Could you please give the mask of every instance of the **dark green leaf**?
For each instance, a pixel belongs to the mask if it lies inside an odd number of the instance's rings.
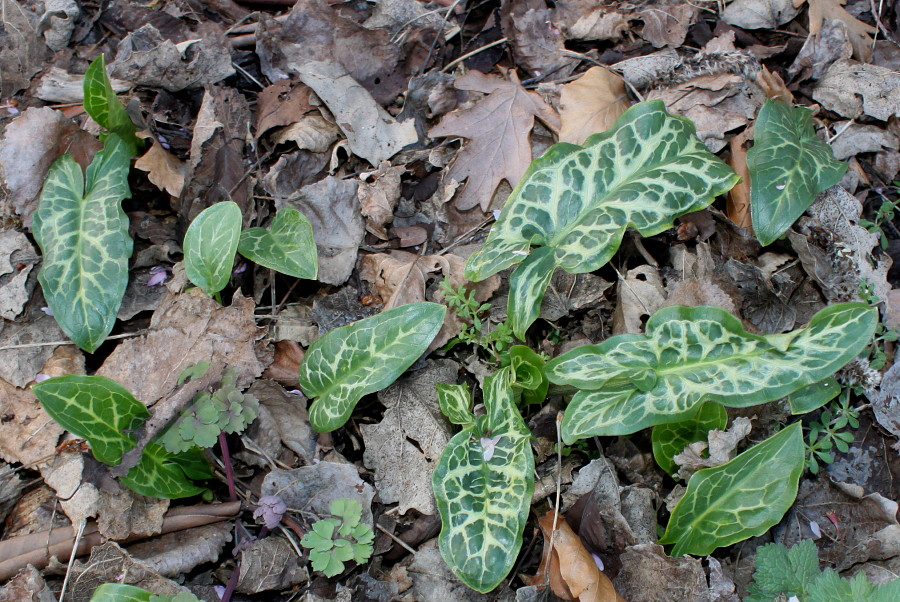
[[[686,445],[699,441],[706,441],[708,432],[714,429],[723,430],[727,423],[727,412],[723,406],[714,402],[706,402],[700,408],[696,415],[688,420],[654,426],[652,432],[652,445],[654,457],[658,465],[671,475],[678,471],[678,467],[674,461],[674,456],[683,452]]]
[[[83,85],[84,89],[84,105],[85,110],[97,124],[121,138],[127,147],[129,157],[135,155],[137,150],[143,144],[135,135],[136,129],[122,104],[118,99],[107,76],[105,66],[105,55],[101,54],[98,58],[93,61],[85,73]]]
[[[150,441],[144,449],[138,464],[129,470],[128,474],[120,480],[133,491],[146,496],[167,499],[176,499],[203,494],[207,490],[193,484],[186,474],[186,469],[180,462],[182,456],[172,454],[159,444]],[[187,452],[188,470],[197,470],[197,463],[195,453]]]
[[[807,413],[819,408],[833,399],[840,393],[841,389],[840,385],[833,376],[822,381],[808,385],[792,394],[788,396],[788,399],[791,410],[791,414],[795,415]]]

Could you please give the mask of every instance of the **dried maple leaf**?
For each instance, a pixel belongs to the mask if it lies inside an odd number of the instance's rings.
[[[863,62],[868,62],[872,52],[872,40],[869,35],[877,29],[857,19],[843,8],[847,0],[793,0],[794,7],[800,7],[805,1],[809,7],[809,29],[810,35],[817,35],[821,30],[824,19],[840,20],[846,25],[853,50],[853,56]]]
[[[429,137],[443,137],[460,136],[468,139],[446,177],[459,182],[468,179],[467,184],[456,199],[456,205],[461,211],[480,205],[483,211],[488,211],[493,194],[499,183],[505,179],[514,187],[526,170],[532,159],[529,137],[536,116],[554,130],[559,130],[559,118],[555,111],[536,94],[523,89],[514,72],[509,71],[509,79],[486,75],[475,70],[455,80],[455,88],[489,94],[470,108],[451,112],[429,131]]]
[[[592,67],[577,80],[562,86],[560,100],[560,116],[561,120],[560,141],[581,145],[589,135],[607,130],[630,105],[626,92],[624,80],[618,75],[602,67]]]

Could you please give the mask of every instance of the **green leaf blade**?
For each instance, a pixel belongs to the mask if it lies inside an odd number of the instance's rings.
[[[688,420],[654,426],[651,438],[654,457],[658,465],[665,471],[672,475],[679,470],[674,460],[675,455],[682,453],[687,445],[699,441],[705,441],[707,433],[714,429],[723,430],[727,423],[727,412],[723,406],[714,402],[706,402],[700,408],[696,415]]]
[[[703,401],[713,401],[729,407],[745,407],[775,400],[828,377],[862,351],[873,335],[877,321],[877,310],[863,303],[845,303],[826,307],[813,317],[808,327],[785,335],[758,336],[747,333],[737,319],[721,309],[710,307],[668,307],[657,312],[648,321],[645,335],[623,335],[610,338],[600,344],[575,349],[548,363],[546,373],[551,382],[580,387],[566,411],[562,426],[562,435],[567,444],[588,436],[629,434],[647,427],[690,419]]]
[[[297,278],[315,279],[317,274],[317,251],[313,237],[312,223],[299,211],[291,207],[283,207],[275,216],[268,230],[264,228],[250,228],[241,232],[238,250],[240,254],[257,264]]]
[[[129,152],[129,156],[134,156],[142,143],[135,135],[136,129],[122,104],[118,99],[106,73],[105,55],[101,54],[98,58],[93,61],[85,73],[83,82],[84,92],[84,100],[83,105],[87,113],[102,127],[120,137],[124,141]]]
[[[208,473],[201,478],[208,478],[212,476],[208,468],[208,464],[203,457],[201,452],[195,448],[183,454],[171,454],[163,446],[151,441],[144,449],[138,464],[129,470],[126,476],[121,479],[122,483],[137,493],[150,497],[169,499],[178,499],[203,494],[207,489],[194,485],[188,474],[196,475],[199,468],[205,465]]]
[[[745,451],[723,466],[700,470],[690,479],[686,493],[674,509],[665,533],[659,544],[674,544],[670,556],[677,557],[687,554],[702,556],[707,555],[717,548],[760,535],[779,522],[796,497],[800,477],[805,461],[805,450],[800,423],[795,423],[759,444]]]
[[[299,385],[304,394],[315,399],[309,411],[310,424],[319,432],[328,432],[340,427],[346,422],[360,398],[388,386],[425,352],[443,324],[446,308],[436,303],[423,302],[408,304],[385,311],[377,315],[331,331],[313,343],[307,351],[299,370]]]
[[[242,219],[239,207],[233,201],[225,201],[214,204],[202,211],[189,226],[184,239],[184,264],[186,275],[190,281],[211,296],[224,289],[230,279],[235,256],[239,243]]]
[[[728,166],[708,151],[696,136],[695,126],[688,120],[668,114],[660,100],[638,103],[625,112],[611,129],[588,138],[583,148],[565,143],[555,145],[531,165],[509,198],[483,247],[469,258],[466,268],[466,278],[478,281],[522,261],[532,246],[553,248],[556,264],[571,273],[585,273],[601,268],[616,251],[627,228],[632,227],[645,236],[651,236],[671,227],[675,218],[703,208],[736,184],[739,178]],[[523,333],[533,312],[529,310],[516,325],[516,334]],[[519,285],[522,290],[546,288],[543,282]],[[532,270],[536,279],[545,280],[545,272]],[[517,311],[511,294],[508,315]]]
[[[133,249],[133,242],[128,234],[128,219],[121,207],[121,201],[131,195],[127,180],[130,161],[125,144],[118,136],[110,135],[101,151],[96,154],[84,177],[78,165],[68,153],[56,160],[49,170],[34,218],[33,233],[43,253],[43,264],[38,277],[48,304],[59,326],[79,347],[89,352],[95,351],[112,329],[128,282],[128,261]]]
[[[494,589],[512,569],[521,546],[534,486],[534,460],[530,447],[530,432],[516,408],[510,382],[510,368],[506,367],[485,380],[485,404],[487,413],[479,428],[473,425],[454,436],[447,445],[438,462],[432,481],[435,497],[442,522],[439,545],[443,557],[463,583],[475,590],[484,593]]]
[[[436,386],[438,399],[442,414],[452,423],[461,425],[465,428],[473,425],[475,421],[475,417],[472,411],[472,402],[468,384],[451,384],[437,383]]]
[[[138,428],[150,414],[146,407],[132,396],[129,391],[111,379],[98,376],[68,375],[49,379],[34,385],[33,390],[49,415],[64,428],[89,442],[94,456],[99,461],[109,465],[117,465],[121,460],[122,455],[136,444],[136,438],[128,432]]]
[[[135,586],[124,584],[110,583],[106,583],[101,585],[94,591],[90,600],[92,602],[150,602],[152,593]]]
[[[754,129],[754,147],[747,152],[747,161],[751,182],[751,216],[755,234],[763,246],[771,244],[797,220],[815,199],[816,195],[838,182],[847,169],[847,164],[835,160],[831,148],[817,137],[813,128],[811,111],[801,107],[792,107],[782,101],[769,99],[759,112]]]

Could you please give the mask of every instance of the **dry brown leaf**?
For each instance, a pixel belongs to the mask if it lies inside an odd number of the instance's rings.
[[[184,187],[186,179],[190,169],[188,165],[163,148],[157,141],[153,140],[151,148],[135,162],[134,168],[147,172],[148,179],[161,190],[165,190],[170,196],[179,197]]]
[[[18,389],[0,378],[0,414],[3,418],[0,422],[0,458],[8,462],[29,465],[53,457],[58,440],[65,431],[47,414],[30,389]]]
[[[300,117],[315,109],[310,103],[311,89],[301,83],[287,79],[282,79],[268,86],[259,93],[257,99],[256,128],[256,137],[259,138],[272,128],[287,126],[297,122]]]
[[[551,590],[555,595],[566,600],[579,600],[579,602],[626,602],[617,593],[612,583],[598,568],[591,555],[562,516],[557,519],[555,532],[553,531],[554,521],[554,511],[550,509],[538,522],[545,540],[544,553],[537,576],[522,579],[530,585],[544,584],[546,571],[549,564]],[[551,534],[553,541],[552,553],[550,549]]]
[[[563,33],[551,21],[552,13],[543,0],[505,0],[501,4],[501,28],[505,36],[509,39],[512,46],[516,64],[526,69],[537,77],[553,74],[554,78],[561,78],[570,74],[577,63],[562,54],[565,49]]]
[[[677,48],[685,41],[689,27],[696,21],[699,11],[697,7],[690,3],[668,3],[656,2],[654,6],[640,12],[636,15],[644,22],[644,26],[640,33],[641,37],[648,41],[657,49],[666,46]]]
[[[456,199],[456,206],[462,211],[480,205],[483,211],[488,211],[493,193],[503,179],[515,186],[533,159],[529,137],[536,116],[555,130],[559,130],[559,118],[555,111],[536,94],[522,88],[514,71],[510,71],[506,79],[473,71],[455,80],[455,88],[488,94],[470,108],[451,112],[429,131],[429,137],[463,137],[468,139],[445,177],[458,182],[468,179],[465,187]]]
[[[293,123],[282,129],[272,136],[272,140],[277,144],[292,142],[301,150],[305,150],[315,153],[327,153],[331,147],[340,137],[340,131],[337,126],[327,120],[318,113],[312,113],[301,117]]]
[[[674,456],[674,462],[680,467],[678,475],[687,482],[696,471],[706,468],[720,466],[728,462],[734,457],[738,444],[750,434],[752,428],[751,421],[748,417],[739,416],[734,419],[730,428],[726,430],[713,429],[707,433],[707,441],[699,441],[690,443],[679,453]]]
[[[376,170],[360,174],[360,181],[357,192],[362,215],[366,217],[366,229],[382,240],[388,240],[389,237],[385,229],[385,225],[393,220],[393,214],[399,200],[401,192],[401,176],[407,170],[403,165],[392,167],[389,161],[382,161]]]
[[[649,317],[665,304],[666,294],[661,277],[657,268],[649,265],[644,265],[628,271],[623,278],[619,278],[616,290],[618,301],[613,317],[612,329],[614,334],[638,334],[643,332],[643,325]]]
[[[594,133],[606,131],[630,105],[626,92],[624,80],[618,75],[603,67],[596,66],[589,69],[578,80],[562,86],[560,98],[560,114],[561,124],[559,141],[581,145],[588,136]]]
[[[793,0],[794,7],[798,7],[807,2],[809,9],[809,27],[810,35],[816,35],[821,31],[824,19],[840,20],[846,25],[855,57],[863,62],[867,62],[872,55],[872,40],[869,34],[874,33],[877,29],[857,19],[843,8],[847,0]]]
[[[781,100],[793,106],[794,100],[793,95],[786,85],[784,81],[778,73],[769,71],[767,67],[763,65],[756,78],[756,82],[763,90],[768,98],[772,99]]]
[[[750,138],[750,130],[746,130],[730,139],[729,148],[731,152],[728,163],[742,179],[726,194],[726,211],[728,218],[738,226],[752,231],[752,224],[750,210],[750,180],[747,162],[747,150],[744,146]]]
[[[295,341],[289,340],[282,340],[276,342],[274,346],[274,360],[263,374],[264,377],[272,379],[286,386],[297,386],[298,382],[299,366],[304,356],[304,351]]]

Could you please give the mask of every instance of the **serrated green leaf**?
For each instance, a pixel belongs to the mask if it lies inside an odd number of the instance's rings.
[[[101,55],[93,61],[85,73],[83,82],[84,94],[84,100],[83,105],[85,110],[97,124],[121,138],[128,148],[130,156],[134,156],[138,148],[142,145],[142,141],[135,136],[136,129],[122,104],[118,99],[107,76],[105,65],[105,54]]]
[[[562,438],[568,444],[588,436],[629,434],[647,427],[689,419],[704,401],[714,401],[729,407],[745,407],[778,399],[830,376],[862,351],[871,339],[878,320],[877,309],[862,303],[845,303],[826,307],[813,317],[808,327],[783,335],[758,336],[747,333],[737,319],[720,308],[671,306],[656,312],[647,323],[645,335],[621,335],[609,338],[601,344],[578,347],[548,363],[546,373],[551,382],[579,388],[566,410],[562,426]]]
[[[245,229],[240,235],[238,253],[257,264],[297,278],[315,279],[317,274],[317,251],[313,236],[312,226],[306,216],[293,207],[283,207],[274,217],[268,229],[258,227]]]
[[[463,430],[452,438],[441,455],[434,473],[432,484],[442,523],[439,545],[443,558],[463,583],[482,593],[493,590],[512,569],[522,543],[522,535],[528,516],[534,485],[534,460],[530,446],[530,433],[515,404],[511,384],[511,368],[506,367],[485,379],[484,400],[486,414],[478,418],[478,423]]]
[[[191,223],[184,237],[184,261],[185,273],[190,281],[211,296],[225,288],[230,278],[239,241],[242,219],[239,207],[233,201],[225,201],[214,204],[202,211]]]
[[[808,602],[896,602],[900,597],[900,579],[895,578],[891,581],[877,586],[869,583],[864,572],[860,571],[849,581],[843,579],[832,569],[827,569],[809,586],[809,593]]]
[[[299,384],[306,397],[315,398],[309,412],[310,423],[318,432],[328,432],[340,427],[346,422],[360,398],[366,394],[375,392],[391,384],[424,353],[442,325],[446,309],[443,305],[423,302],[404,305],[331,331],[313,343],[307,351],[299,368]]]
[[[121,207],[121,201],[131,195],[128,184],[129,154],[121,138],[111,133],[83,175],[80,167],[69,154],[63,155],[52,164],[45,181],[33,220],[33,234],[43,253],[43,263],[38,277],[48,304],[59,327],[82,349],[91,353],[100,345],[112,329],[128,282],[128,261],[134,245],[128,234],[129,221]]]
[[[784,545],[777,543],[764,545],[757,550],[753,580],[749,587],[749,595],[744,602],[769,602],[781,595],[802,597],[806,595],[807,588],[820,573],[816,545],[810,540],[803,540],[788,550]]]
[[[565,143],[556,144],[531,165],[510,196],[484,246],[467,261],[466,278],[477,282],[528,258],[511,276],[508,316],[519,339],[537,315],[544,289],[555,266],[572,273],[592,272],[606,264],[618,248],[626,229],[631,226],[644,236],[655,235],[672,226],[674,218],[707,207],[716,196],[732,188],[739,178],[727,165],[710,153],[695,135],[695,127],[689,120],[668,114],[661,101],[642,102],[628,109],[608,131],[588,137],[583,147]],[[542,248],[531,252],[532,245]]]
[[[207,490],[193,484],[186,474],[186,468],[181,464],[182,455],[171,454],[161,445],[151,441],[144,449],[138,464],[129,470],[126,476],[121,479],[122,483],[137,493],[150,497],[166,499],[178,499],[202,494]],[[195,468],[197,460],[190,451],[185,454],[188,465]]]
[[[68,375],[49,379],[35,385],[32,389],[49,415],[64,428],[89,442],[94,456],[99,461],[109,465],[117,465],[121,460],[122,455],[136,444],[136,439],[130,432],[139,427],[150,414],[146,407],[132,396],[129,391],[111,379],[99,376]]]
[[[759,112],[754,127],[754,146],[747,152],[747,162],[751,183],[751,218],[755,234],[763,246],[770,244],[783,234],[809,206],[818,194],[837,183],[847,169],[847,164],[835,160],[831,148],[816,136],[812,123],[812,111],[801,107],[793,107],[782,101],[769,99]]]
[[[824,405],[836,397],[841,392],[841,386],[833,376],[822,381],[808,385],[788,396],[788,400],[792,415],[804,414],[812,411]]]
[[[123,584],[110,583],[106,583],[99,586],[93,593],[90,602],[150,602],[152,593],[135,586]]]
[[[677,557],[687,554],[706,556],[720,546],[726,546],[763,533],[779,522],[794,501],[805,460],[805,450],[800,423],[795,423],[775,435],[743,452],[724,465],[698,471],[689,480],[686,492],[674,509],[660,544],[674,544],[670,556]]]
[[[467,427],[474,424],[475,417],[472,411],[472,401],[470,392],[467,384],[452,384],[436,383],[436,389],[441,411],[453,424],[461,425]]]
[[[655,460],[660,467],[671,475],[679,470],[674,460],[674,456],[683,452],[686,446],[697,441],[706,441],[708,432],[714,429],[723,430],[727,423],[727,412],[723,406],[714,402],[705,402],[700,408],[695,416],[688,420],[654,426],[652,432],[652,447]]]

